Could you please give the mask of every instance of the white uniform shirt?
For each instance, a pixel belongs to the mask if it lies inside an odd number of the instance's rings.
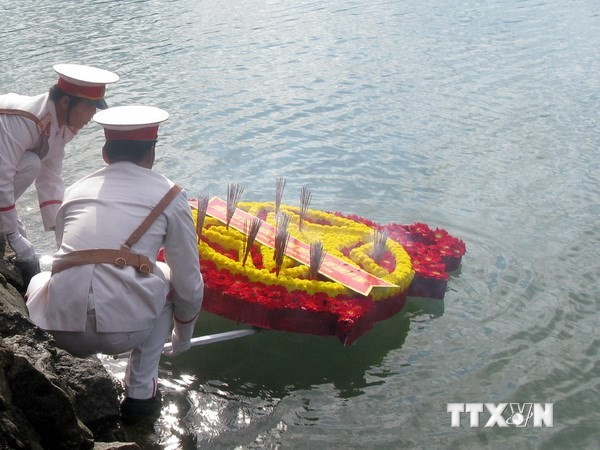
[[[37,148],[42,134],[48,139],[47,154],[42,155],[40,171],[36,179],[36,187],[44,226],[47,231],[55,227],[55,218],[64,194],[64,185],[61,174],[65,146],[76,134],[67,126],[59,127],[56,116],[55,106],[47,93],[33,97],[10,94],[0,95],[0,109],[16,109],[29,112],[36,116],[45,126],[45,130],[39,130],[37,123],[28,118],[15,115],[0,114],[0,232],[9,233],[18,230],[17,213],[15,206],[14,187],[13,182],[18,164],[25,151]]]
[[[45,286],[31,295],[27,303],[31,319],[44,330],[84,331],[88,309],[95,308],[97,332],[135,331],[150,328],[163,309],[169,286],[160,270],[155,269],[154,274],[143,275],[130,266],[122,269],[112,264],[90,264],[72,267],[53,275]],[[112,164],[80,180],[66,190],[63,203],[58,213],[56,231],[60,246],[57,254],[89,249],[119,249],[171,187],[175,184],[155,171],[126,162]],[[165,247],[165,259],[171,270],[171,285],[179,295],[174,296],[174,316],[177,321],[192,324],[200,310],[204,287],[199,268],[197,241],[192,215],[185,193],[181,191],[133,247],[132,251],[148,256],[154,264],[160,246]]]

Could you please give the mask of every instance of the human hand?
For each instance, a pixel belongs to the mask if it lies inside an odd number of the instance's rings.
[[[170,357],[176,356],[188,350],[191,346],[191,342],[189,336],[187,339],[181,337],[176,328],[174,328],[171,335],[171,343],[167,344],[164,351],[163,350],[163,355]]]
[[[178,349],[180,348],[175,349],[171,344],[170,346],[164,349],[162,353],[165,356],[169,357],[173,357],[178,355],[182,353],[186,350],[189,349],[189,345],[187,348],[183,349]]]
[[[30,242],[17,231],[6,235],[8,244],[15,253],[16,255],[15,261],[19,262],[25,262],[34,260],[36,256],[34,247]]]

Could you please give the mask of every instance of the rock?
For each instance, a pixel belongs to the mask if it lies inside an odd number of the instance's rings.
[[[67,449],[140,448],[134,443],[128,442],[120,423],[118,398],[122,391],[121,383],[108,373],[98,358],[77,358],[56,346],[52,337],[29,320],[25,302],[19,290],[24,291],[17,268],[0,259],[0,448],[21,449],[37,449],[48,448]]]
[[[19,292],[24,293],[26,289],[26,287],[23,282],[23,275],[20,269],[8,261],[15,256],[15,255],[5,241],[0,239],[0,282],[5,288],[8,283],[15,287]]]

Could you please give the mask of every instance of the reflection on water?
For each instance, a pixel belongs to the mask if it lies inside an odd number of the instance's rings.
[[[199,346],[175,358],[163,358],[159,374],[161,391],[163,395],[163,407],[160,418],[153,428],[150,442],[168,448],[177,448],[209,442],[216,445],[236,431],[247,433],[261,424],[273,422],[274,411],[283,399],[297,392],[309,391],[317,386],[328,385],[339,399],[348,399],[363,395],[365,391],[376,386],[383,386],[388,378],[397,375],[397,371],[381,367],[382,362],[390,351],[401,347],[412,325],[418,327],[443,314],[443,301],[418,299],[410,299],[402,313],[386,321],[375,324],[374,329],[346,348],[335,338],[312,336],[266,330],[253,335],[234,340]],[[231,321],[206,313],[197,324],[196,335],[212,334],[237,327]],[[104,365],[121,380],[124,375],[125,361],[104,357]],[[142,439],[150,433],[146,426],[129,428],[130,436]],[[301,421],[309,422],[322,420],[310,413],[311,408],[307,406]],[[402,366],[411,366],[407,360]]]
[[[164,404],[160,420],[155,427],[160,443],[166,445],[176,436],[207,442],[237,429],[244,430],[270,418],[280,401],[295,391],[309,390],[315,386],[331,385],[339,399],[350,398],[363,394],[366,387],[383,384],[389,373],[377,369],[389,350],[400,347],[408,332],[410,322],[408,316],[400,314],[391,320],[375,325],[377,332],[368,333],[351,346],[345,347],[335,338],[311,336],[267,330],[240,339],[196,347],[184,354],[172,359],[163,358],[159,375]],[[235,323],[206,313],[197,324],[196,335],[209,334],[235,328]],[[120,379],[124,376],[124,362],[104,357],[105,366]],[[408,307],[416,314],[421,309]]]

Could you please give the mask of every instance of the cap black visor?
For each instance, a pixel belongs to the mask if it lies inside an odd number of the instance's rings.
[[[96,108],[101,109],[106,109],[109,107],[104,99],[97,99],[99,100],[95,100]]]

